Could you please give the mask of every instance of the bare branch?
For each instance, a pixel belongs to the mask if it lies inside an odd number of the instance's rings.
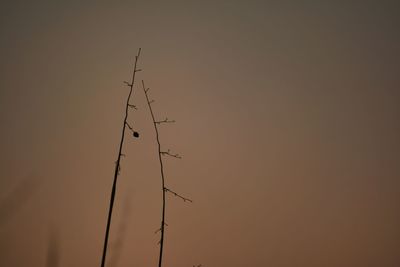
[[[129,124],[127,121],[126,124],[131,131],[133,131],[133,129]]]
[[[137,107],[135,105],[129,104],[128,103],[128,107],[132,108],[136,110],[137,110]]]
[[[124,81],[124,82],[127,86],[132,87],[134,85],[126,81]]]
[[[166,117],[164,120],[160,121],[155,121],[156,124],[167,123],[175,123],[175,120],[170,120]]]
[[[133,127],[130,126],[128,122],[126,122],[127,127],[128,125],[129,130],[131,130],[134,134],[135,132],[134,130]]]
[[[130,126],[128,122],[124,123],[127,125],[129,129],[132,133],[135,138],[138,138],[139,137],[139,133],[136,131]]]
[[[172,154],[169,149],[166,151],[160,151],[160,154],[165,156],[165,155],[176,158],[181,159],[182,157],[178,154]]]
[[[162,156],[165,155],[173,157],[180,159],[181,158],[179,154],[172,154],[169,149],[166,151],[161,151],[161,146],[158,129],[158,124],[165,123],[171,123],[176,121],[165,119],[166,120],[157,121],[156,122],[151,103],[155,100],[149,100],[148,92],[149,88],[146,89],[145,85],[142,79],[142,86],[150,112],[154,127],[158,153],[160,166],[160,171],[162,187],[161,186],[162,192],[162,205],[161,222],[161,226],[156,232],[156,233],[160,232],[160,241],[157,243],[160,245],[160,249],[158,267],[162,267],[163,248],[165,227],[167,225],[165,222],[166,193],[168,192],[181,199],[185,202],[194,202],[186,197],[184,197],[169,189],[165,185],[165,180],[163,163]]]
[[[118,177],[120,173],[120,162],[122,154],[123,142],[124,144],[125,129],[127,125],[132,132],[134,137],[139,137],[139,134],[133,130],[133,129],[127,122],[128,114],[128,110],[131,106],[130,105],[130,99],[133,91],[133,87],[135,80],[135,75],[137,71],[137,65],[141,50],[140,47],[137,54],[135,57],[134,67],[133,69],[131,82],[124,81],[125,84],[130,87],[129,93],[126,102],[125,111],[125,115],[122,126],[120,143],[119,146],[118,158],[117,158],[112,187],[111,190],[109,206],[106,227],[105,231],[103,251],[101,261],[101,267],[105,267],[109,235],[112,217],[114,203],[115,199],[117,184]]]
[[[193,202],[192,200],[182,196],[175,192],[165,187],[164,186],[164,191],[167,192],[168,192],[179,198],[180,198],[185,202],[187,201],[192,203]]]

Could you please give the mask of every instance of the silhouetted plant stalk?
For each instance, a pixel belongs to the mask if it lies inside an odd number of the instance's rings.
[[[113,183],[111,192],[109,209],[107,223],[106,227],[103,251],[101,263],[101,267],[105,266],[107,250],[109,233],[111,222],[114,202],[116,191],[118,176],[120,173],[121,168],[120,167],[121,157],[126,155],[122,153],[126,128],[132,132],[134,137],[139,137],[139,135],[127,121],[130,108],[136,109],[136,106],[130,103],[130,99],[133,91],[134,81],[135,83],[135,77],[137,72],[141,71],[141,69],[137,69],[137,64],[141,51],[140,47],[136,56],[135,55],[134,70],[133,68],[132,78],[130,83],[125,81],[124,82],[130,89],[127,99],[126,103],[125,112],[125,116],[123,122],[120,142],[118,155],[117,159],[115,163],[115,169]]]
[[[149,88],[146,88],[143,79],[142,84],[143,89],[153,122],[157,144],[159,162],[160,168],[162,191],[162,205],[161,224],[160,228],[155,233],[161,232],[161,235],[159,243],[160,247],[158,267],[162,267],[164,240],[165,226],[168,226],[165,221],[166,207],[166,193],[170,193],[186,202],[186,201],[191,202],[193,201],[187,198],[186,198],[166,187],[165,183],[165,179],[163,163],[162,156],[168,156],[176,158],[181,159],[181,155],[171,153],[169,149],[166,151],[161,151],[161,145],[159,136],[158,125],[165,123],[172,123],[176,121],[166,118],[163,120],[157,121],[155,118],[152,107],[152,103],[154,103],[154,100],[150,100],[148,94]]]

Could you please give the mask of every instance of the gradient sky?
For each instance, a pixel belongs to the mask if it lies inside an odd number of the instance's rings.
[[[73,1],[2,1],[0,7],[0,266],[46,266],[46,262],[59,260],[59,266],[99,266],[102,249],[109,198],[128,88],[122,82],[131,78],[133,60],[138,48],[142,48],[138,81],[144,79],[155,102],[153,108],[159,118],[176,119],[176,124],[161,126],[162,146],[184,156],[181,160],[165,158],[167,186],[195,201],[191,205],[169,195],[167,206],[165,256],[165,267],[188,267],[196,264],[219,267],[396,267],[400,266],[400,123],[400,61],[399,4],[395,1],[146,1],[109,3]],[[139,111],[130,114],[129,120],[141,134],[139,139],[127,137],[110,240],[109,267],[156,266],[159,235],[153,232],[159,227],[161,203],[160,181],[154,132],[142,90],[136,85],[133,100]]]

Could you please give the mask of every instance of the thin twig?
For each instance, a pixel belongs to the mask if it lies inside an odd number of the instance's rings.
[[[165,187],[165,180],[163,163],[162,156],[165,155],[177,158],[181,158],[179,154],[172,154],[169,149],[166,151],[162,151],[159,136],[158,128],[157,126],[162,123],[171,123],[176,121],[169,120],[166,117],[165,120],[160,121],[156,121],[152,108],[152,104],[155,100],[149,100],[148,92],[150,88],[146,88],[143,79],[142,81],[142,86],[150,112],[154,127],[156,137],[158,154],[159,158],[161,179],[162,191],[162,204],[161,225],[160,227],[155,233],[161,232],[161,236],[158,244],[160,244],[159,260],[158,267],[162,267],[162,262],[164,242],[164,237],[166,222],[165,224],[166,204],[166,194],[167,192],[171,193],[177,197],[181,198],[184,202],[188,201],[189,202],[194,202],[187,198],[182,196],[171,190]]]
[[[160,229],[161,235],[159,243],[160,245],[159,260],[158,267],[162,266],[163,249],[164,241],[165,219],[166,202],[165,191],[165,189],[164,191],[165,185],[165,181],[163,163],[161,155],[162,155],[161,147],[157,125],[152,108],[151,103],[155,101],[149,101],[148,93],[147,93],[149,89],[145,87],[144,81],[142,79],[142,86],[150,112],[154,126],[156,136],[157,146],[159,158],[160,167],[162,196],[162,205],[161,224]]]
[[[129,104],[128,105],[129,107],[134,109],[137,110],[137,107],[135,105]]]
[[[175,123],[175,120],[170,120],[167,118],[165,118],[165,119],[161,121],[157,121],[155,122],[156,124],[167,123]]]
[[[183,158],[178,154],[172,154],[169,149],[166,151],[160,151],[160,154],[165,156],[166,155],[172,157],[174,157],[179,159]]]
[[[155,234],[161,231],[161,228],[158,228],[155,232]],[[164,225],[167,226],[168,226],[168,224],[164,222]]]
[[[189,202],[193,202],[191,199],[184,197],[181,195],[171,190],[170,189],[165,187],[164,189],[165,191],[170,193],[177,197],[182,199],[185,203],[187,201]]]
[[[101,262],[101,267],[105,267],[106,258],[108,242],[110,226],[111,224],[112,214],[117,185],[117,181],[120,170],[120,163],[125,134],[126,124],[133,132],[133,129],[129,126],[127,122],[128,114],[128,110],[131,96],[133,91],[133,87],[135,80],[135,75],[137,71],[137,64],[141,51],[140,47],[137,54],[135,57],[134,69],[133,70],[131,82],[129,83],[125,81],[125,82],[130,88],[129,94],[127,98],[125,111],[125,115],[122,126],[121,136],[118,155],[116,163],[113,182],[110,199],[109,209],[105,234],[104,244]]]

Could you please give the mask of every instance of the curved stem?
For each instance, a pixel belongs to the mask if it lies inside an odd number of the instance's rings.
[[[162,187],[162,211],[161,222],[160,233],[161,231],[160,245],[159,260],[158,267],[161,267],[162,265],[163,250],[164,238],[165,220],[166,198],[165,196],[166,192],[165,181],[163,164],[161,147],[157,125],[157,121],[155,119],[153,111],[151,106],[151,102],[148,97],[146,88],[145,87],[143,79],[142,81],[143,91],[144,91],[149,109],[151,114],[152,119],[156,135],[157,144],[158,148],[158,154],[159,158],[160,168]]]

